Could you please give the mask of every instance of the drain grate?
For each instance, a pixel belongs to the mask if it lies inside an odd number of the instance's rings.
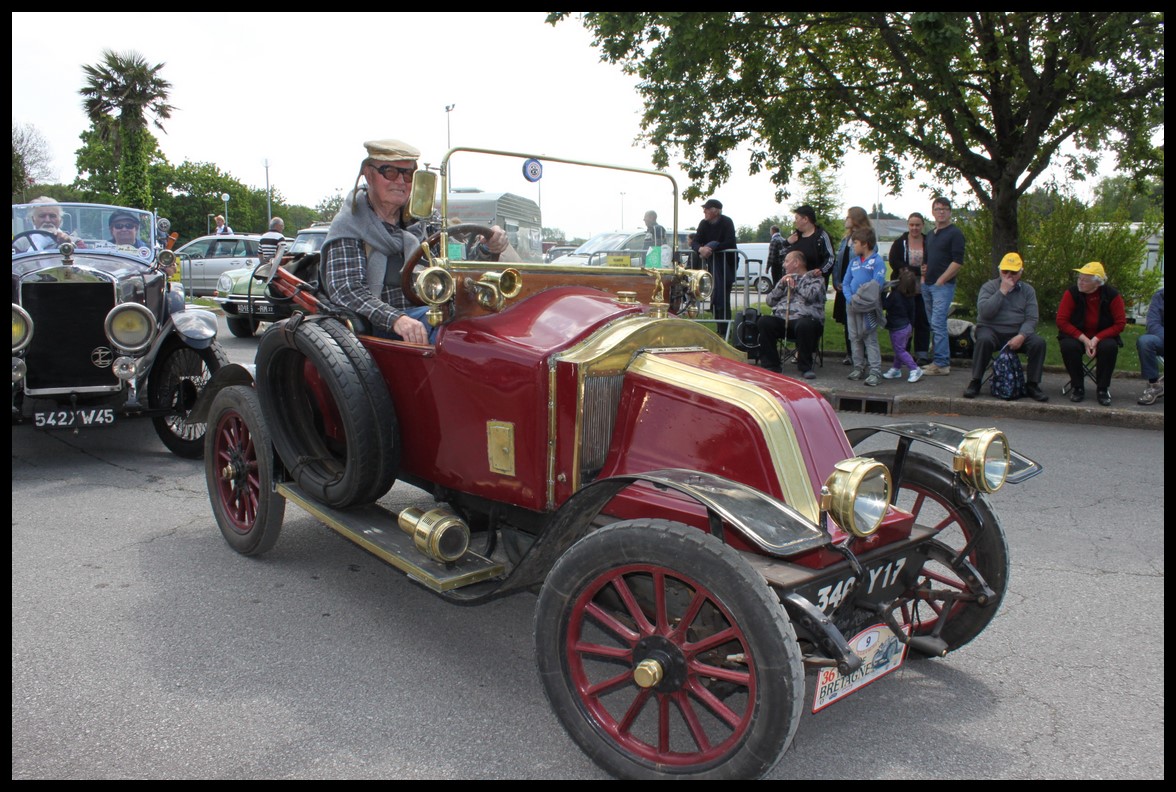
[[[836,410],[849,412],[870,414],[889,415],[893,414],[893,397],[873,397],[855,394],[848,394],[844,395],[838,394],[835,399],[834,406]]]

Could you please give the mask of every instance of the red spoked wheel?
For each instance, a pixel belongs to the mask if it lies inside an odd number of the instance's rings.
[[[274,491],[274,454],[255,391],[251,387],[231,386],[218,393],[211,407],[205,442],[205,461],[206,483],[214,515],[224,538],[238,552],[245,555],[258,555],[272,548],[280,533],[286,500]]]
[[[931,547],[931,554],[896,614],[901,622],[910,625],[912,635],[937,635],[945,641],[948,652],[958,649],[978,636],[996,615],[1008,585],[1009,559],[1007,543],[1003,528],[983,495],[975,495],[974,510],[956,502],[952,472],[931,458],[917,454],[907,454],[895,505],[914,515],[917,524],[936,529],[938,533]],[[894,472],[895,452],[887,451],[869,454]],[[991,595],[978,595],[975,574],[987,585]],[[950,564],[966,548],[965,564]]]
[[[617,523],[580,540],[554,566],[542,590],[536,615],[536,655],[547,696],[568,733],[595,762],[615,776],[643,778],[756,778],[771,769],[787,749],[799,720],[803,672],[795,634],[784,610],[763,579],[733,550],[707,534],[677,523],[650,520]]]

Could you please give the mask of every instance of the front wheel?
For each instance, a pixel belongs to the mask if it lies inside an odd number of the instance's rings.
[[[204,454],[206,483],[214,516],[225,539],[232,548],[243,555],[258,555],[272,548],[281,531],[286,500],[274,491],[275,455],[255,389],[243,386],[231,386],[219,392],[210,409]]]
[[[168,414],[153,417],[154,428],[164,445],[178,456],[191,459],[202,458],[206,423],[190,421],[190,415],[196,400],[213,374],[229,362],[216,340],[203,350],[190,347],[175,336],[164,344],[151,369],[148,386],[149,401],[151,408],[169,410]]]
[[[766,583],[733,549],[694,528],[666,521],[638,520],[611,524],[576,543],[553,567],[541,591],[535,617],[536,657],[545,693],[566,731],[597,764],[617,777],[742,779],[758,777],[768,772],[787,750],[799,721],[804,680],[800,652],[790,620]]]
[[[1006,538],[1002,527],[983,496],[976,494],[975,511],[956,503],[952,472],[931,458],[917,454],[907,454],[895,505],[914,515],[917,525],[939,528],[929,557],[902,604],[898,616],[903,623],[910,625],[912,635],[938,635],[946,644],[949,652],[967,644],[983,631],[996,615],[1008,585],[1009,559]],[[966,567],[952,567],[946,560],[956,557],[966,547],[965,559],[995,594],[981,603],[966,582]],[[895,451],[869,453],[894,473]]]

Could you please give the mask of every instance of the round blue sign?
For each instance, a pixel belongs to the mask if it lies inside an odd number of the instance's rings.
[[[531,158],[525,161],[523,165],[523,172],[524,178],[533,183],[539,181],[542,177],[542,172],[543,168],[541,163],[536,159]]]

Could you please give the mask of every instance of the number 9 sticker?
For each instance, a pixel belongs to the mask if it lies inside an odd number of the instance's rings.
[[[536,159],[532,158],[525,161],[522,167],[524,178],[533,183],[539,181],[542,177],[543,165]]]

